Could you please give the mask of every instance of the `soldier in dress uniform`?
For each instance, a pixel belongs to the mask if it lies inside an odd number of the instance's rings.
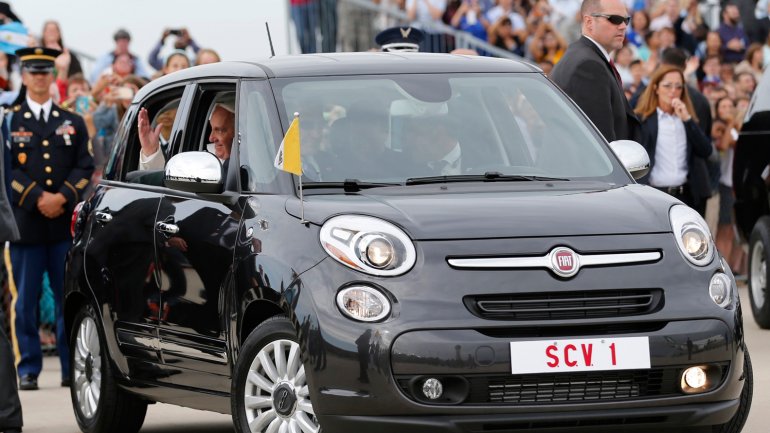
[[[394,27],[386,29],[377,34],[374,41],[381,46],[381,50],[387,52],[418,52],[420,48],[419,45],[424,39],[424,32],[417,28],[406,26],[408,27]]]
[[[6,255],[11,291],[15,296],[13,344],[21,391],[38,389],[37,378],[42,368],[42,354],[38,331],[37,308],[44,272],[48,272],[55,303],[57,347],[62,369],[62,386],[68,386],[70,381],[68,338],[65,334],[62,303],[65,257],[71,244],[70,225],[72,212],[76,204],[82,200],[94,169],[92,156],[88,152],[88,133],[82,117],[54,105],[48,90],[54,81],[54,60],[61,52],[52,49],[36,47],[21,49],[16,52],[21,64],[23,84],[26,88],[26,98],[9,113],[9,135],[7,142],[11,152],[11,199],[14,215],[20,234],[19,240],[11,243]]]

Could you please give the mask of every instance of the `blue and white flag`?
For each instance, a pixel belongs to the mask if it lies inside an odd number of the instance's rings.
[[[27,47],[28,45],[28,31],[24,25],[18,22],[11,22],[11,23],[0,25],[0,50],[8,54],[15,54],[16,50]]]

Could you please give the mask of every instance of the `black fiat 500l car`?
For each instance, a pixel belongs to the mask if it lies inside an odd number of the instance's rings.
[[[72,344],[72,401],[78,424],[84,432],[135,432],[141,427],[148,402],[163,402],[232,414],[238,432],[429,432],[592,431],[691,429],[739,433],[748,414],[752,388],[751,365],[743,334],[740,303],[732,273],[717,252],[705,222],[692,210],[666,194],[634,182],[650,165],[643,148],[633,141],[607,144],[586,118],[538,69],[508,60],[425,54],[360,53],[276,58],[259,63],[226,63],[193,68],[156,80],[138,92],[118,131],[114,150],[94,195],[73,215],[74,244],[68,260],[65,313]],[[295,113],[299,113],[304,194],[295,176],[274,168],[277,150]],[[143,107],[153,127],[160,125],[161,154],[141,155],[136,122]]]

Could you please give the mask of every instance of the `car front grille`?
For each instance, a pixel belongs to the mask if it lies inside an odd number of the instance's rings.
[[[507,404],[577,402],[626,399],[674,394],[676,390],[671,385],[676,382],[678,369],[649,369],[612,372],[532,375],[523,375],[492,379],[482,379],[471,388],[487,389],[485,402]]]
[[[649,314],[659,310],[663,306],[664,298],[662,289],[629,289],[623,290],[577,291],[564,292],[469,296],[464,298],[465,305],[472,313],[481,318],[493,320],[554,320],[621,317]]]

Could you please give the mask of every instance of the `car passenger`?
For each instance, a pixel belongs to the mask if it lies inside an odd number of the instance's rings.
[[[207,146],[210,152],[215,154],[225,166],[229,159],[235,131],[235,122],[234,109],[224,103],[217,103],[209,119],[211,130],[209,137],[211,143]],[[152,130],[146,108],[142,107],[138,116],[138,134],[140,139],[141,147],[139,166],[139,170],[162,170],[165,165],[166,160],[160,148],[160,134],[164,123],[160,123]]]

